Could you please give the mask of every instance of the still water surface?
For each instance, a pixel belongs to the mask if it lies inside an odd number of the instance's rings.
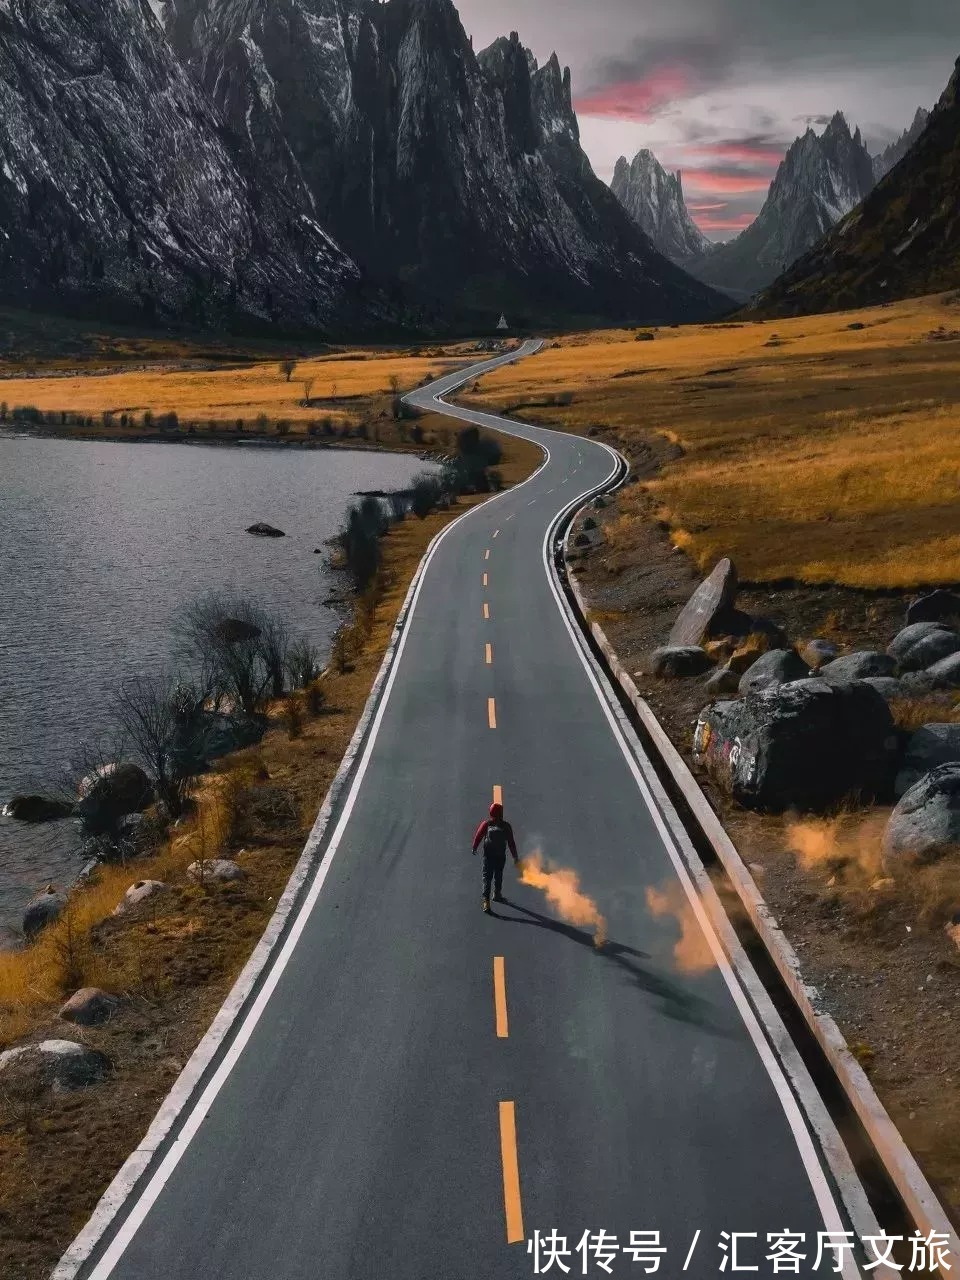
[[[80,741],[95,739],[107,726],[106,705],[119,680],[163,666],[172,657],[171,623],[184,604],[210,590],[238,589],[250,594],[326,651],[339,619],[323,602],[335,584],[323,556],[314,554],[335,532],[355,491],[405,487],[422,465],[417,458],[374,453],[60,441],[0,435],[0,805],[14,793],[36,790],[68,769]],[[31,895],[50,881],[66,886],[79,868],[74,823],[28,827],[0,818],[0,946]],[[243,531],[260,520],[285,530],[284,539],[258,539]]]

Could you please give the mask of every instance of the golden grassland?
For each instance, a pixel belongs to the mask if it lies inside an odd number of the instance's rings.
[[[960,524],[957,495],[960,478],[960,302],[956,295],[941,295],[863,311],[763,322],[733,323],[654,330],[654,340],[638,341],[634,330],[577,334],[556,341],[537,357],[484,377],[480,390],[485,401],[535,421],[584,433],[595,427],[608,428],[627,446],[638,446],[655,431],[676,447],[676,454],[646,486],[674,541],[705,568],[720,555],[732,555],[744,580],[831,583],[861,588],[903,588],[960,581]]]
[[[154,1116],[159,1103],[201,1037],[266,926],[357,723],[414,572],[432,536],[482,498],[468,496],[451,509],[393,526],[385,539],[382,584],[374,603],[360,601],[337,661],[320,683],[323,706],[311,706],[306,694],[276,704],[270,710],[270,730],[261,744],[224,761],[220,772],[206,776],[196,795],[196,810],[154,853],[126,866],[104,866],[72,894],[65,915],[27,948],[0,953],[0,1050],[18,1041],[63,1037],[81,1040],[111,1057],[115,1069],[106,1084],[70,1093],[0,1092],[0,1275],[37,1280],[48,1272]],[[57,1011],[65,996],[84,985],[98,985],[122,998],[118,1014],[105,1026],[85,1029],[60,1022]],[[185,871],[192,862],[219,856],[236,857],[247,873],[243,881],[228,884],[190,883]],[[540,460],[541,452],[526,442],[506,441],[501,471],[507,484],[522,480]],[[111,914],[132,882],[145,879],[163,880],[170,889],[118,919]]]
[[[230,364],[229,359],[199,368],[183,368],[182,364],[157,361],[133,370],[30,376],[0,377],[0,399],[10,413],[25,406],[39,410],[48,420],[45,425],[70,431],[72,427],[58,420],[61,413],[86,418],[85,435],[92,429],[105,436],[129,434],[144,429],[144,415],[177,414],[183,429],[192,424],[199,432],[233,430],[239,420],[248,434],[276,431],[278,421],[286,435],[304,435],[310,426],[326,419],[337,426],[353,426],[377,413],[388,419],[388,399],[396,390],[407,391],[472,358],[470,343],[455,343],[426,351],[362,349],[298,358],[289,378],[279,359]],[[389,422],[382,429],[389,436]]]

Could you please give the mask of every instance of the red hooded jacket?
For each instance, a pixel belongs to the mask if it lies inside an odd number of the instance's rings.
[[[505,821],[503,817],[503,806],[494,802],[490,807],[489,814],[489,819],[483,821],[478,828],[474,837],[472,848],[475,854],[482,842],[491,823],[501,825],[504,829],[508,846],[515,862],[518,857],[517,849],[511,824]]]

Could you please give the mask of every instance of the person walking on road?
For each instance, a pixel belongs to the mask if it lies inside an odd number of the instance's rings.
[[[512,827],[504,818],[502,804],[492,803],[489,810],[489,818],[482,822],[475,833],[472,848],[473,855],[482,845],[482,908],[485,913],[490,913],[491,884],[493,888],[493,901],[503,902],[502,883],[508,848],[516,866],[519,860]]]

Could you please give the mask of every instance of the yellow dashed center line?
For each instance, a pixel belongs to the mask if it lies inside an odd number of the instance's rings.
[[[490,643],[486,643],[485,648],[485,661],[487,665],[492,665],[493,657],[492,645]]]
[[[493,538],[497,537],[499,533],[499,529],[498,529],[496,530],[495,530],[492,536]]]
[[[521,1243],[525,1238],[524,1234],[520,1191],[516,1130],[515,1104],[511,1101],[500,1101],[499,1112],[507,1243]]]
[[[491,729],[497,729],[495,698],[490,698],[488,698],[488,724]]]
[[[485,550],[485,558],[484,556],[485,561],[489,561],[490,557],[490,549]]]
[[[508,1020],[505,985],[505,960],[503,956],[495,956],[493,961],[494,971],[494,993],[495,1003],[496,1033],[498,1038],[508,1038]]]
[[[488,587],[488,579],[489,575],[485,572],[483,575],[483,586],[484,588]]]
[[[489,604],[486,602],[484,602],[483,607],[483,616],[484,620],[489,620],[490,615],[489,608]]]

